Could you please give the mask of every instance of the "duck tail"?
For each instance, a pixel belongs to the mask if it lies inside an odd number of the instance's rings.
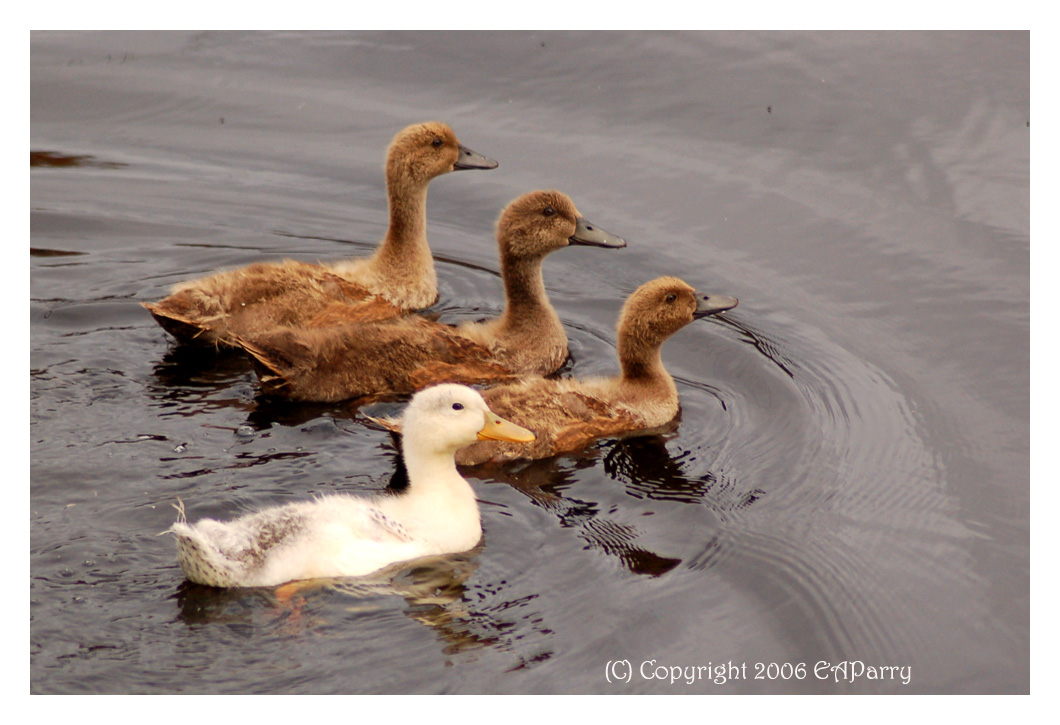
[[[214,314],[218,311],[205,309],[204,302],[192,299],[191,291],[181,291],[157,302],[141,302],[142,306],[149,311],[158,324],[167,332],[180,342],[187,343],[218,346],[225,342],[219,329],[224,318],[224,314]]]
[[[169,528],[168,533],[173,533],[176,538],[178,562],[187,579],[195,583],[224,588],[236,586],[238,572],[235,563],[228,559],[205,537],[193,526],[179,520]]]
[[[399,436],[403,433],[402,425],[402,421],[400,417],[384,416],[372,416],[362,411],[361,416],[372,425],[392,433]]]
[[[263,391],[268,394],[284,396],[290,393],[291,382],[288,372],[291,368],[291,361],[285,358],[275,347],[267,346],[263,343],[250,340],[234,334],[230,334],[227,339],[232,345],[242,350],[250,359],[253,364]]]

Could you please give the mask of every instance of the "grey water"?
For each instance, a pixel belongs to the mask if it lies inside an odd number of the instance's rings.
[[[1029,35],[1025,32],[371,32],[33,32],[31,38],[30,439],[30,688],[32,693],[1027,693],[1029,688]],[[571,339],[566,376],[615,372],[614,324],[623,299],[641,283],[663,274],[678,275],[701,291],[737,296],[739,308],[680,330],[662,350],[682,396],[681,421],[665,435],[600,442],[584,452],[470,477],[483,509],[484,540],[473,552],[409,567],[384,581],[336,580],[288,597],[263,589],[224,591],[184,583],[168,528],[180,499],[191,517],[229,518],[255,508],[337,491],[367,493],[386,488],[398,465],[394,443],[350,405],[280,405],[258,396],[252,367],[238,355],[195,355],[177,346],[138,304],[165,296],[169,285],[216,269],[273,259],[327,260],[369,254],[387,227],[382,165],[386,144],[405,124],[446,120],[464,144],[501,162],[497,171],[452,173],[431,183],[427,226],[440,277],[440,319],[490,315],[502,307],[492,223],[507,201],[536,188],[569,193],[584,216],[630,242],[626,250],[564,249],[545,260],[546,287]]]

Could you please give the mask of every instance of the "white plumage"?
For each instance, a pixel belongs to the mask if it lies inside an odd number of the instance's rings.
[[[183,516],[168,530],[177,536],[178,561],[189,581],[220,587],[274,586],[297,579],[366,575],[394,563],[431,555],[461,552],[473,548],[482,536],[478,505],[469,483],[458,474],[453,456],[459,448],[481,439],[531,441],[534,434],[494,415],[477,392],[464,386],[445,384],[426,389],[414,396],[403,416],[403,453],[410,486],[402,493],[371,498],[337,495],[270,508],[227,522],[206,519],[190,525]]]

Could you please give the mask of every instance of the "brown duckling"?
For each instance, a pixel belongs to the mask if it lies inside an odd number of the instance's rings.
[[[569,245],[589,245],[615,248],[626,246],[624,241],[594,226],[580,215],[570,198],[558,191],[535,191],[515,199],[500,215],[496,229],[507,305],[499,318],[452,327],[414,315],[377,323],[344,324],[314,329],[283,327],[253,336],[239,336],[232,339],[254,359],[264,392],[298,400],[330,402],[374,394],[408,393],[439,382],[482,383],[502,381],[529,374],[548,374],[559,368],[567,357],[567,340],[561,321],[547,298],[541,267],[545,255]]]
[[[459,169],[494,169],[497,162],[475,153],[460,144],[450,127],[437,121],[408,126],[394,137],[387,154],[386,177],[390,222],[384,241],[372,256],[324,264],[286,260],[276,263],[259,263],[176,284],[170,296],[156,303],[142,303],[165,330],[181,341],[230,345],[229,334],[249,335],[281,325],[317,326],[343,319],[348,321],[386,319],[430,306],[437,298],[437,279],[426,235],[426,199],[429,182],[437,176]]]
[[[698,297],[691,286],[676,277],[661,277],[642,285],[630,295],[622,310],[618,324],[618,354],[622,374],[612,377],[553,380],[538,378],[497,386],[482,392],[489,406],[500,415],[536,432],[536,441],[526,444],[487,442],[475,443],[457,452],[457,462],[463,466],[517,459],[537,459],[579,450],[598,438],[618,436],[661,428],[672,421],[679,412],[678,390],[661,359],[661,344],[675,332],[694,320],[734,308],[738,303],[737,298],[712,295]]]

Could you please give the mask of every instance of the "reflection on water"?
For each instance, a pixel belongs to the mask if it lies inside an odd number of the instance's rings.
[[[178,588],[175,596],[179,611],[179,620],[188,626],[253,625],[287,637],[329,626],[328,613],[311,603],[314,599],[327,594],[339,594],[342,615],[364,616],[392,609],[391,599],[398,596],[406,602],[402,612],[411,620],[433,631],[447,656],[488,648],[504,652],[513,651],[513,638],[547,638],[552,633],[538,621],[530,622],[530,627],[522,627],[512,619],[524,602],[504,600],[503,581],[487,590],[467,585],[477,568],[476,558],[483,548],[480,544],[475,549],[459,554],[427,558],[392,566],[367,577],[300,581],[274,588],[220,589],[184,581]],[[547,659],[551,654],[538,643],[539,650],[532,659],[536,663]],[[527,667],[529,661],[518,661],[511,669]]]
[[[718,316],[716,320],[717,324],[731,328],[743,334],[747,342],[753,346],[766,359],[772,362],[789,377],[794,377],[797,364],[794,360],[787,358],[776,342],[770,339],[762,333],[752,329],[749,324],[741,323],[730,314],[729,316]]]
[[[222,589],[185,581],[178,587],[177,596],[181,620],[188,624],[199,624],[240,620],[253,608],[250,604],[264,604],[274,612],[288,614],[302,606],[306,598],[319,591],[334,591],[355,599],[369,600],[394,596],[401,596],[407,601],[411,618],[419,620],[421,611],[430,606],[446,609],[464,598],[466,581],[475,571],[474,557],[482,548],[478,548],[462,554],[428,558],[393,566],[369,576],[354,578],[307,580],[272,588]],[[454,609],[449,616],[460,617]]]
[[[571,473],[560,468],[554,460],[534,461],[514,471],[490,471],[490,479],[510,485],[556,518],[560,527],[574,529],[592,550],[617,558],[624,568],[635,575],[661,576],[679,564],[680,560],[657,554],[638,544],[639,531],[636,527],[609,520],[598,503],[564,495],[564,489],[574,484]]]
[[[154,374],[157,384],[152,390],[159,401],[180,400],[190,387],[215,391],[229,387],[234,380],[244,377],[251,367],[245,356],[207,347],[171,345],[154,368]]]
[[[624,484],[626,493],[637,499],[668,501],[704,506],[708,511],[721,517],[729,512],[751,506],[764,492],[758,489],[743,491],[732,481],[718,478],[710,471],[690,476],[684,471],[684,464],[696,459],[689,450],[676,457],[670,454],[664,437],[653,435],[600,443],[592,449],[576,456],[527,462],[519,465],[465,470],[466,475],[484,477],[508,484],[557,518],[560,526],[576,529],[591,549],[616,558],[633,574],[661,576],[681,563],[681,559],[667,556],[648,550],[639,540],[642,534],[638,526],[609,520],[601,504],[572,496],[564,491],[574,486],[574,471],[595,466],[599,458],[604,470],[615,482]],[[704,522],[711,520],[707,512],[703,512]]]
[[[752,504],[766,492],[760,489],[742,490],[738,483],[724,476],[720,477],[709,471],[692,475],[685,472],[685,465],[697,464],[697,454],[687,449],[676,456],[672,456],[664,440],[655,436],[628,439],[617,442],[603,458],[604,471],[625,485],[630,495],[649,499],[704,504],[716,513],[744,508]]]

